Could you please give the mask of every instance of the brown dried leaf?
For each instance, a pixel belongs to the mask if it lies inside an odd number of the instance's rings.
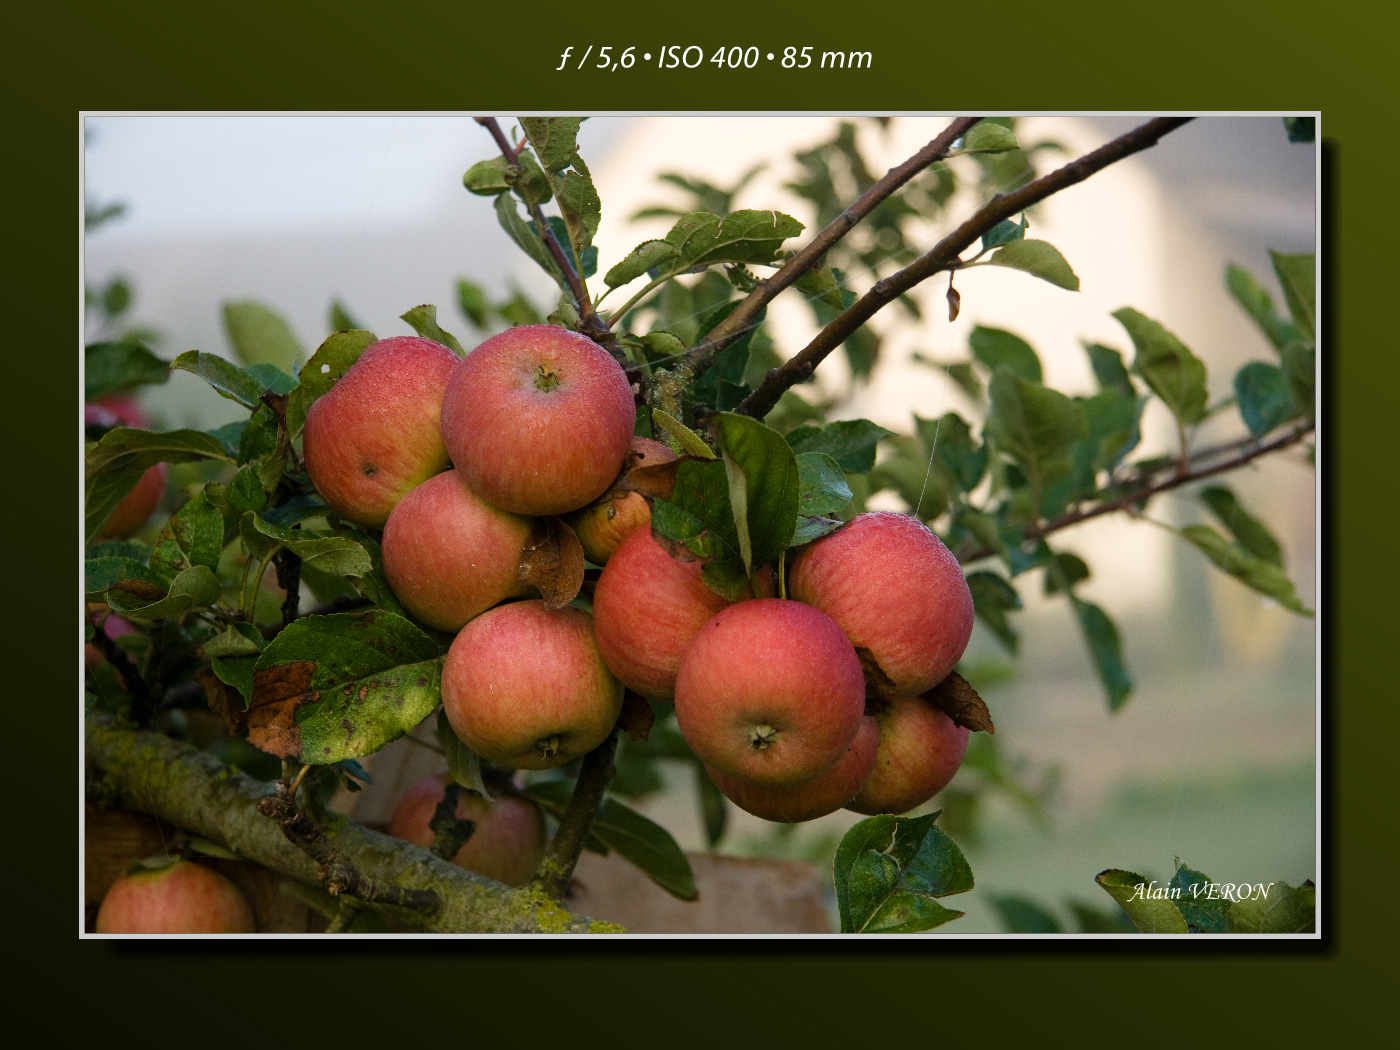
[[[960,311],[960,293],[950,284],[946,295],[949,311],[949,322],[952,323],[957,319]]]
[[[991,716],[986,704],[972,686],[955,671],[923,696],[942,710],[958,725],[975,732],[982,731],[991,734],[995,732]]]
[[[618,726],[628,732],[634,740],[647,740],[655,719],[654,711],[645,698],[629,689],[624,691],[623,705],[618,721]]]
[[[255,671],[253,693],[245,716],[248,732],[248,741],[265,752],[284,758],[299,757],[301,749],[300,732],[295,720],[295,709],[303,704],[316,702],[320,697],[320,692],[311,690],[310,686],[317,664],[312,661],[300,661]]]
[[[209,709],[223,720],[230,736],[240,734],[245,724],[246,712],[242,696],[236,689],[220,680],[210,666],[206,665],[199,668],[194,675],[195,680],[204,688]]]
[[[137,579],[124,579],[113,586],[111,590],[128,593],[145,602],[151,602],[158,601],[166,597],[168,593],[165,589],[145,581]]]
[[[898,691],[894,683],[883,670],[873,653],[867,648],[857,646],[856,651],[859,658],[866,681],[866,715],[877,714],[886,710]]]
[[[626,471],[619,479],[615,486],[623,492],[634,491],[645,497],[668,499],[674,492],[677,471],[682,463],[699,457],[686,456],[670,462],[635,467]]]
[[[583,584],[585,559],[582,546],[573,530],[560,517],[538,518],[522,553],[516,578],[521,585],[538,587],[547,609],[561,609],[577,596]]]

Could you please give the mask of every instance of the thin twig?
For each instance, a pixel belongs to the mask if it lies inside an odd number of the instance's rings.
[[[1296,444],[1316,428],[1313,420],[1306,420],[1267,443],[1252,443],[1239,454],[1200,469],[1178,474],[1176,462],[1169,465],[1174,472],[1162,481],[1146,485],[1109,501],[1073,511],[1027,530],[1023,540],[1038,539],[1060,530],[1093,518],[1127,509],[1157,494],[1240,467],[1260,457]],[[996,553],[990,547],[962,547],[956,554],[957,560],[964,565]]]
[[[615,729],[604,742],[584,757],[573,795],[547,851],[535,881],[543,891],[556,899],[561,899],[569,883],[609,781],[616,771],[613,762],[618,736]]]
[[[563,276],[574,299],[584,333],[601,345],[615,338],[614,333],[597,317],[584,284],[563,250],[537,203],[527,203],[527,207],[542,239]],[[494,117],[476,117],[475,121],[491,134],[508,165],[519,166],[518,152],[501,130]]]
[[[778,368],[771,369],[759,387],[741,402],[734,411],[762,419],[776,404],[783,392],[811,375],[818,364],[880,309],[922,281],[958,266],[961,253],[999,222],[1060,191],[1083,181],[1106,166],[1156,144],[1161,137],[1193,118],[1157,118],[1011,193],[997,195],[923,256],[909,266],[877,282],[864,296],[827,325],[801,352]]]

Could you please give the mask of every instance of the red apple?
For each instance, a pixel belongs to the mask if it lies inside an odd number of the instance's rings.
[[[551,324],[515,327],[481,342],[467,357],[449,385],[442,404],[442,436],[452,461],[475,491],[492,504],[515,513],[543,516],[562,514],[587,506],[610,487],[623,465],[635,424],[635,405],[629,383],[614,357],[586,337]]]
[[[101,620],[98,629],[108,637],[114,639],[138,630],[127,621],[108,612]],[[89,669],[94,668],[106,658],[94,643],[88,642],[85,646],[85,663]],[[93,603],[88,606],[90,612],[100,613],[108,608],[105,603]]]
[[[591,615],[571,606],[548,611],[540,599],[505,604],[480,615],[467,624],[452,643],[442,673],[442,702],[454,732],[474,753],[502,768],[547,769],[562,765],[591,751],[609,735],[621,711],[623,688],[599,655]]]
[[[969,738],[969,729],[955,725],[951,718],[924,696],[895,699],[885,711],[875,716],[879,724],[879,745],[872,773],[860,792],[845,808],[861,814],[902,814],[929,800],[950,782],[962,762]]]
[[[211,869],[189,861],[180,860],[164,868],[137,871],[116,881],[103,899],[96,921],[97,933],[251,933],[255,930],[252,910],[246,898],[230,880]]]
[[[580,540],[587,559],[597,565],[604,566],[624,539],[635,530],[650,525],[651,516],[649,504],[641,494],[636,492],[617,492],[611,489],[598,500],[586,507],[566,516],[566,520]],[[630,442],[628,465],[650,466],[674,461],[679,457],[662,443],[650,439],[634,436]]]
[[[611,671],[630,689],[652,700],[671,702],[675,694],[676,676],[684,653],[706,622],[732,603],[711,590],[702,579],[700,562],[679,562],[658,545],[647,528],[634,531],[624,539],[600,575],[592,600],[598,647]]]
[[[522,886],[531,880],[544,856],[546,841],[544,818],[537,804],[517,796],[501,794],[492,803],[472,792],[462,791],[454,814],[457,818],[475,821],[475,831],[452,859],[453,864],[511,886]],[[452,779],[449,775],[425,777],[407,789],[396,804],[387,829],[389,834],[426,848],[431,847],[435,837],[430,824],[435,811]]]
[[[405,336],[382,340],[368,347],[331,389],[314,403],[307,415],[303,433],[304,458],[308,474],[322,497],[341,517],[373,527],[383,526],[395,506],[408,492],[450,465],[441,437],[440,417],[443,394],[461,360],[451,350],[429,339]]]
[[[431,477],[405,496],[391,512],[382,536],[383,568],[391,589],[407,609],[425,623],[440,630],[455,631],[487,609],[508,598],[531,593],[517,582],[518,563],[534,522],[530,519],[503,511],[481,499],[467,487],[458,471],[450,470]]]
[[[675,711],[679,729],[696,756],[719,773],[751,783],[769,786],[791,786],[815,779],[833,767],[850,746],[864,717],[864,679],[855,650],[832,618],[811,606],[784,599],[753,599],[723,609],[703,626],[681,659],[675,690]]]
[[[927,526],[909,515],[880,512],[861,514],[839,530],[804,547],[793,561],[789,582],[789,595],[823,610],[839,624],[854,645],[878,663],[884,681],[872,681],[872,691],[885,697],[918,695],[930,689],[950,673],[968,645],[973,623],[973,603],[963,572],[953,555]]]
[[[129,537],[141,529],[162,502],[166,488],[167,468],[166,463],[157,463],[148,468],[142,475],[133,489],[113,510],[98,535],[98,540]],[[85,424],[90,426],[116,427],[120,426],[145,427],[146,419],[134,399],[118,395],[109,395],[99,401],[85,405]]]
[[[878,724],[873,716],[863,718],[857,735],[845,753],[830,770],[811,781],[787,787],[772,787],[745,783],[707,767],[710,777],[725,796],[745,811],[766,820],[787,823],[804,822],[832,813],[851,802],[867,780],[874,765],[879,734]]]

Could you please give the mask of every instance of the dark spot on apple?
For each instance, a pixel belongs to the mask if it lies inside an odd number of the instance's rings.
[[[362,474],[367,478],[374,477],[377,473],[377,468],[371,463],[367,462],[362,465],[361,470]]]

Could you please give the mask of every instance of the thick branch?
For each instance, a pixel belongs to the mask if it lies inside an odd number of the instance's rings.
[[[616,771],[613,762],[618,737],[615,730],[605,741],[584,757],[574,793],[540,867],[535,883],[543,892],[556,899],[561,899],[570,880],[608,783]]]
[[[1155,144],[1163,136],[1192,118],[1157,118],[1011,193],[997,195],[923,256],[904,269],[879,281],[860,299],[826,326],[802,351],[781,366],[770,371],[760,385],[735,410],[760,419],[773,409],[783,392],[811,375],[818,364],[879,310],[925,279],[957,267],[961,253],[998,223],[1068,187],[1077,184],[1107,166]]]
[[[273,791],[272,786],[232,771],[204,752],[154,732],[120,730],[109,715],[88,716],[85,752],[91,791],[127,811],[156,816],[175,826],[230,848],[241,856],[303,883],[318,886],[315,861],[287,841],[277,826],[257,812],[257,803]],[[330,814],[321,828],[330,842],[368,878],[406,889],[430,890],[441,896],[442,908],[432,915],[382,904],[372,905],[410,928],[430,932],[620,932],[618,927],[571,914],[530,888],[514,890],[460,868],[406,842],[373,831],[343,816]]]
[[[364,877],[351,860],[331,843],[317,823],[295,803],[292,793],[279,784],[277,796],[267,795],[256,804],[258,812],[276,822],[287,839],[316,863],[318,879],[332,896],[344,895],[364,904],[383,904],[429,914],[439,911],[442,905],[441,896],[434,890],[405,888],[384,883]]]
[[[765,305],[819,262],[826,252],[877,206],[920,172],[946,156],[954,143],[982,118],[960,117],[952,121],[948,127],[907,160],[889,171],[840,215],[818,233],[811,242],[790,259],[772,276],[760,282],[728,317],[711,331],[705,341],[692,348],[675,366],[691,378],[704,371],[727,345],[744,332]]]
[[[552,229],[547,223],[538,204],[528,203],[527,207],[543,241],[561,272],[574,299],[584,333],[601,345],[615,338],[614,333],[597,317],[583,282],[564,252]],[[509,165],[519,166],[518,152],[501,130],[495,118],[476,117],[476,122],[488,130]]]
[[[1176,472],[1159,482],[1146,484],[1117,498],[1073,511],[1027,530],[1024,540],[1034,540],[1089,519],[1127,509],[1153,496],[1215,475],[1233,470],[1261,457],[1296,444],[1315,428],[1315,421],[1307,420],[1263,444],[1252,442],[1236,455],[1207,466]],[[964,547],[955,554],[960,563],[967,564],[995,553],[990,547]],[[1195,458],[1199,460],[1221,450],[1217,448],[1200,453]]]

